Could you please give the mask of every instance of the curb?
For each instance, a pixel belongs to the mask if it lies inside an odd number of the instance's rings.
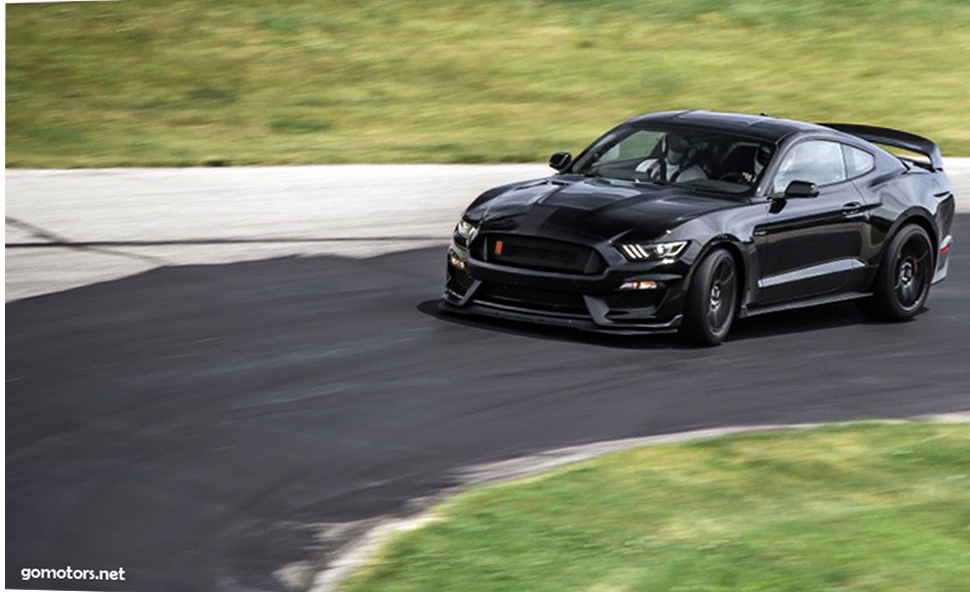
[[[779,424],[736,426],[703,429],[651,436],[604,441],[561,448],[501,461],[473,465],[457,473],[460,484],[442,491],[436,495],[411,501],[403,515],[338,525],[327,532],[353,530],[362,531],[360,535],[346,542],[332,559],[312,577],[309,592],[334,592],[342,581],[355,570],[368,562],[391,535],[420,528],[436,518],[434,511],[438,503],[476,485],[516,480],[537,475],[558,468],[592,459],[607,454],[642,446],[689,442],[736,434],[783,430],[810,430],[828,426],[858,423],[898,424],[917,420],[945,423],[970,423],[970,410],[952,413],[916,416],[912,418],[793,424]],[[324,533],[324,539],[332,536]]]

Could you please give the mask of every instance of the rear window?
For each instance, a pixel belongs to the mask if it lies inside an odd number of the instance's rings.
[[[849,178],[860,176],[872,170],[874,166],[874,157],[870,153],[860,149],[845,145],[843,145],[847,173]]]

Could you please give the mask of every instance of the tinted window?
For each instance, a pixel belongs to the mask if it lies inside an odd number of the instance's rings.
[[[617,130],[599,141],[583,154],[571,168],[574,173],[617,180],[680,186],[698,190],[740,195],[752,193],[773,153],[770,146],[756,140],[699,129],[670,129],[627,127]]]
[[[648,156],[656,149],[659,142],[665,135],[661,132],[645,130],[634,132],[618,142],[598,159],[597,164],[604,164],[616,161],[625,161],[633,159],[642,159]]]
[[[847,177],[840,143],[825,141],[807,141],[795,145],[784,158],[776,175],[773,187],[775,192],[783,192],[790,182],[795,180],[813,182],[820,186],[844,181]]]
[[[849,178],[853,178],[869,172],[874,166],[874,157],[869,153],[863,150],[845,145],[843,145],[843,149],[845,157],[847,173]]]

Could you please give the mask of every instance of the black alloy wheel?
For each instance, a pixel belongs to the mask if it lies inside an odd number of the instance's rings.
[[[723,249],[716,249],[707,255],[699,264],[692,279],[687,298],[681,330],[681,334],[690,342],[697,345],[713,346],[721,343],[727,335],[736,315],[739,294],[737,266],[732,256]]]
[[[912,319],[923,307],[927,298],[932,280],[935,260],[931,240],[924,229],[916,225],[908,225],[901,229],[893,238],[887,248],[886,255],[873,286],[873,297],[864,307],[867,311],[887,320],[904,321]]]

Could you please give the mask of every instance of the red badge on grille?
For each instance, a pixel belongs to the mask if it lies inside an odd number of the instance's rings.
[[[500,255],[502,254],[503,246],[503,241],[498,239],[495,243],[494,250],[494,254],[496,255]]]

